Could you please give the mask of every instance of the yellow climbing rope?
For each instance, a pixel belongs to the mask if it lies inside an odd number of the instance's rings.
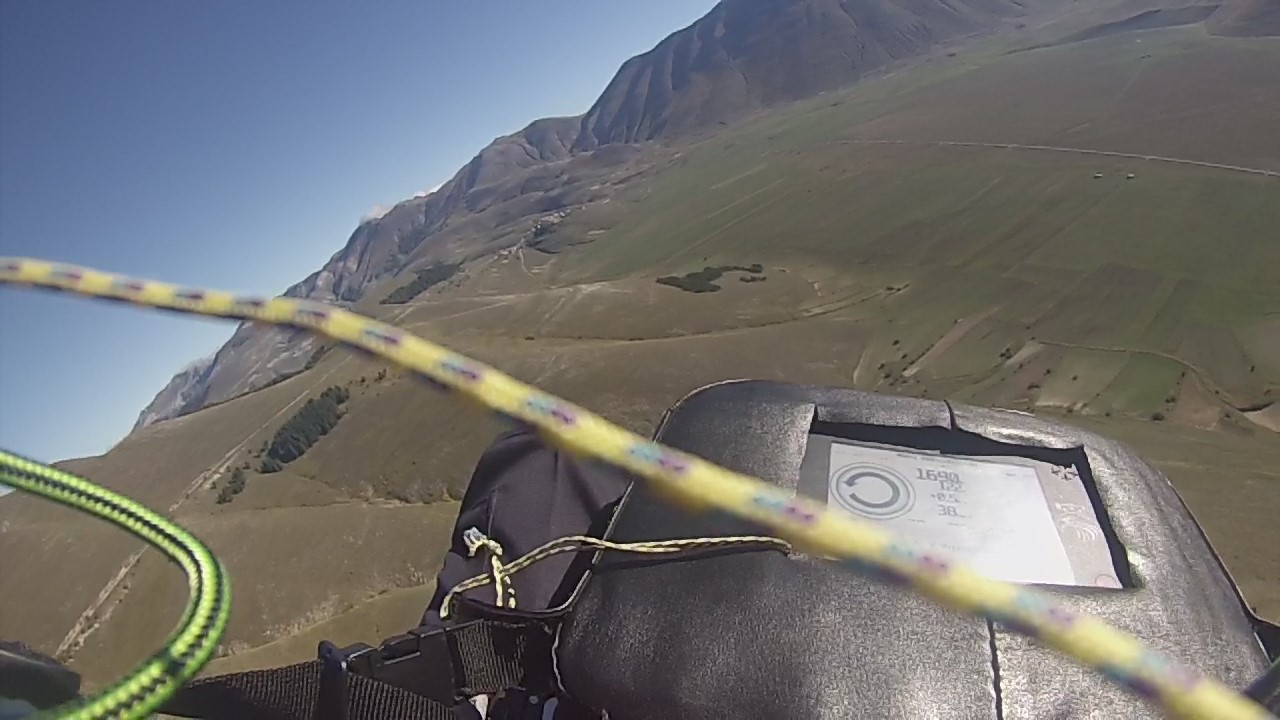
[[[1271,716],[1262,707],[1218,682],[1145,648],[1137,639],[1096,619],[1056,606],[1042,593],[983,577],[951,561],[911,549],[877,526],[838,514],[813,501],[635,435],[582,408],[521,383],[503,373],[392,326],[334,307],[301,299],[240,297],[226,292],[182,288],[158,282],[136,280],[83,268],[34,259],[0,259],[0,282],[31,285],[196,314],[242,319],[306,329],[378,355],[480,404],[539,428],[548,441],[566,450],[615,464],[653,483],[672,499],[690,508],[717,509],[768,526],[802,550],[831,558],[845,568],[905,584],[955,610],[990,618],[1035,637],[1163,707],[1171,716],[1196,719],[1260,720]]]

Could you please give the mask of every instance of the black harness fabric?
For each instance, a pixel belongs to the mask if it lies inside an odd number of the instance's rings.
[[[861,577],[799,554],[755,550],[689,560],[639,560],[625,553],[603,552],[566,618],[555,651],[555,665],[563,693],[615,720],[672,720],[733,717],[737,720],[880,718],[1158,718],[1159,711],[1069,659],[983,619],[954,613],[917,594]],[[847,390],[744,381],[711,386],[685,397],[663,420],[657,440],[796,492],[808,439],[816,423],[858,429],[874,436],[850,438],[911,447],[914,438],[931,437],[937,450],[972,442],[988,453],[999,444],[1033,453],[1076,453],[1096,481],[1101,506],[1111,513],[1124,570],[1134,583],[1124,589],[1042,588],[1059,602],[1102,618],[1172,656],[1235,687],[1244,687],[1265,668],[1265,660],[1241,598],[1168,481],[1117,443],[1076,429],[1019,414]],[[621,542],[762,532],[728,515],[685,512],[638,483],[624,496],[608,536]],[[1136,568],[1127,567],[1131,555],[1148,559]]]
[[[22,642],[0,640],[0,698],[21,698],[36,708],[47,709],[79,697],[81,677],[53,658],[39,652]]]
[[[523,424],[498,435],[479,459],[467,489],[451,536],[452,544],[437,578],[436,590],[421,621],[421,625],[440,625],[439,612],[445,595],[455,584],[490,571],[488,556],[483,552],[469,557],[462,535],[473,526],[502,545],[507,564],[555,538],[577,535],[601,536],[615,504],[632,480],[623,470],[599,463],[585,462],[546,444],[535,430]],[[545,610],[560,603],[567,577],[573,583],[575,559],[570,553],[547,558],[511,577],[519,609]],[[466,599],[491,604],[497,602],[492,584],[462,594]]]

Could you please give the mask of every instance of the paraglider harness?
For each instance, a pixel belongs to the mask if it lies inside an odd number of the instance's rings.
[[[319,677],[315,718],[354,720],[389,715],[395,687],[439,702],[431,717],[470,717],[469,696],[505,694],[489,718],[542,718],[545,703],[558,701],[557,720],[602,717],[645,720],[673,717],[836,717],[828,692],[862,711],[928,718],[962,710],[966,717],[1052,707],[1062,716],[1144,717],[1147,711],[1134,700],[1050,657],[1013,645],[1011,632],[944,615],[921,616],[929,607],[893,588],[805,565],[791,547],[736,519],[676,511],[642,485],[632,485],[618,502],[603,510],[595,535],[555,540],[506,565],[501,546],[464,521],[455,529],[469,551],[488,556],[492,570],[445,593],[440,613],[457,625],[418,628],[374,647],[321,645],[319,657],[307,666]],[[1143,504],[1151,515],[1167,514],[1157,538],[1130,538],[1136,523],[1124,517],[1103,524],[1106,535],[1128,539],[1142,555],[1159,554],[1166,561],[1137,582],[1124,552],[1112,557],[1107,542],[1096,543],[1117,583],[1082,589],[1113,603],[1109,619],[1179,628],[1178,640],[1164,649],[1193,655],[1200,667],[1249,686],[1250,696],[1275,704],[1280,673],[1264,667],[1280,650],[1277,628],[1249,613],[1207,544],[1193,543],[1194,524],[1161,477],[1110,441],[1019,415],[839,389],[742,380],[713,385],[686,396],[663,416],[655,439],[781,484],[794,477],[797,493],[815,495],[814,480],[828,475],[821,458],[848,449],[835,434],[865,443],[858,448],[912,459],[919,450],[937,451],[968,477],[967,458],[1013,451],[1014,445],[992,439],[1014,431],[1021,436],[1020,452],[1086,471],[1077,488],[1085,496],[1114,491],[1121,482],[1139,495],[1112,502],[1114,516]],[[246,690],[281,669],[201,680],[187,690],[204,693],[191,707],[228,709],[206,717],[232,717],[268,706],[283,717],[304,719],[306,682],[278,682],[278,694]],[[463,598],[462,587],[509,588],[510,578],[561,549],[593,550],[568,569],[548,611],[530,613],[498,592],[481,600]],[[919,674],[895,666],[904,658],[924,664],[942,659],[955,667]],[[718,671],[721,688],[687,686],[701,667]],[[890,515],[903,498],[883,492],[863,499]],[[1004,706],[997,712],[986,697],[961,702],[990,682]],[[1159,610],[1160,601],[1172,597],[1195,599],[1179,611]],[[1031,672],[1046,676],[1037,689],[1018,688]],[[832,661],[855,656],[854,673],[842,673]],[[884,460],[874,477],[893,478]],[[876,676],[895,671],[907,679],[887,680]],[[833,614],[840,620],[826,627],[820,616]],[[1079,478],[1048,476],[1068,486]],[[654,554],[662,543],[680,546]],[[794,689],[805,684],[816,699]],[[342,695],[344,686],[363,696]]]
[[[1193,519],[1163,477],[1109,440],[1033,418],[933,401],[767,383],[729,383],[694,393],[664,420],[656,442],[635,436],[581,409],[407,333],[338,309],[292,298],[257,299],[179,288],[30,260],[0,260],[0,282],[23,283],[183,311],[291,325],[317,332],[406,366],[430,381],[530,425],[560,449],[607,461],[648,482],[633,484],[610,516],[602,540],[588,539],[559,604],[540,611],[447,597],[444,627],[420,628],[373,646],[321,644],[316,661],[191,681],[210,656],[226,624],[230,593],[222,566],[197,540],[148,509],[69,474],[5,453],[0,456],[0,481],[113,520],[164,551],[187,571],[193,600],[168,645],[118,684],[57,710],[76,717],[141,717],[158,709],[201,717],[474,718],[464,699],[516,689],[535,706],[550,694],[621,720],[679,717],[843,717],[869,707],[894,716],[991,715],[1047,709],[1121,717],[1144,717],[1156,706],[1181,717],[1265,718],[1279,703],[1276,629],[1251,615]],[[1015,444],[1039,462],[1074,460],[1103,531],[1118,588],[1052,594],[972,572],[955,561],[895,540],[879,526],[843,514],[829,502],[862,503],[866,513],[907,513],[904,485],[884,499],[841,494],[834,474],[826,504],[804,480],[812,448],[855,448],[864,454],[905,448],[935,457],[1008,455]],[[1170,626],[1148,641],[1229,683],[1209,679],[1096,619],[1134,627],[1155,619]],[[1029,635],[1101,672],[1089,675],[1021,638]],[[637,559],[633,551],[667,542],[689,543],[651,558]],[[1128,564],[1127,549],[1161,559],[1161,564],[1136,570]],[[518,562],[495,565],[489,581],[500,590]],[[900,587],[913,588],[961,613],[948,611]],[[855,574],[832,571],[830,557]]]

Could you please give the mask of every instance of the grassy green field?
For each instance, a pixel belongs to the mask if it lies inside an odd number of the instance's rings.
[[[1010,143],[1135,153],[1280,170],[1280,139],[1269,122],[1280,114],[1280,40],[1210,38],[1198,27],[1153,31],[1009,54],[1019,43],[1069,30],[1062,26],[988,43],[759,116],[696,142],[647,149],[652,164],[604,203],[577,210],[557,229],[557,254],[526,248],[468,258],[456,282],[433,288],[403,307],[376,304],[414,273],[380,283],[356,309],[389,318],[647,435],[668,405],[702,384],[743,377],[845,386],[1050,413],[1127,442],[1170,476],[1218,548],[1252,606],[1280,621],[1280,556],[1258,550],[1280,544],[1272,510],[1280,504],[1280,434],[1258,420],[1280,393],[1280,178],[1217,168],[1065,151],[944,145],[948,142]],[[499,426],[488,414],[433,393],[396,370],[377,380],[380,365],[338,349],[303,374],[267,389],[139,432],[105,455],[68,464],[96,480],[173,513],[227,559],[238,595],[220,666],[235,668],[306,658],[319,636],[370,640],[413,624],[471,469]],[[139,546],[125,535],[20,497],[0,501],[0,550],[6,581],[0,592],[0,637],[21,637],[52,653],[88,607],[96,607],[77,647],[62,654],[98,684],[160,643],[181,610],[183,583],[153,556],[143,555],[100,606],[94,601]],[[280,474],[255,473],[251,454],[301,403],[335,383],[352,390],[347,413],[338,426]],[[694,294],[654,282],[659,276],[754,262],[764,265],[764,283],[723,278],[721,292]],[[214,503],[221,477],[249,462],[247,490],[226,506]]]

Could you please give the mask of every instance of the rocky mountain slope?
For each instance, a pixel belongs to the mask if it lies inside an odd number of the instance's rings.
[[[497,195],[492,186],[524,169],[566,158],[580,118],[541,119],[517,133],[495,140],[436,192],[403,201],[381,216],[361,222],[345,244],[322,268],[282,293],[350,307],[372,285],[403,270],[415,251],[443,228],[451,216],[481,212],[490,206]],[[140,414],[133,430],[167,419],[184,415],[261,387],[282,376],[302,369],[316,348],[315,339],[285,330],[242,324],[210,361],[192,365],[177,374]]]
[[[649,52],[627,61],[585,116],[542,119],[487,146],[436,193],[403,201],[384,216],[364,222],[323,268],[287,290],[284,295],[349,305],[362,297],[371,286],[417,262],[429,261],[466,241],[455,234],[452,246],[439,241],[445,228],[458,226],[504,202],[509,206],[475,228],[475,241],[493,241],[495,228],[564,207],[567,197],[554,193],[573,180],[547,168],[598,150],[657,139],[670,140],[738,118],[755,109],[802,98],[855,81],[869,72],[893,62],[921,55],[958,37],[992,31],[1049,0],[726,0],[692,25],[673,34]],[[140,414],[134,430],[249,392],[304,366],[315,346],[287,331],[261,329],[242,325],[206,368],[177,375]]]
[[[785,101],[796,100],[844,85],[892,62],[920,55],[951,39],[998,27],[1006,19],[1023,14],[1035,4],[1005,0],[961,0],[946,3],[927,0],[815,0],[776,2],[756,0],[725,0],[695,24],[668,37],[651,51],[626,62],[586,116],[574,149],[587,149],[610,143],[629,143],[674,136],[733,119],[751,110]]]
[[[1280,3],[1275,0],[1226,0],[1207,22],[1207,26],[1214,35],[1249,37],[1280,36]]]

